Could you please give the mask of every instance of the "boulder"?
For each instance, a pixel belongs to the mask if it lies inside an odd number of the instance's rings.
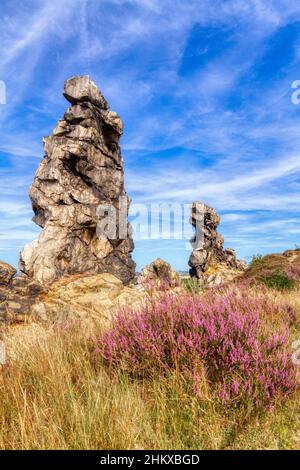
[[[142,269],[140,274],[137,279],[137,284],[145,288],[153,287],[157,286],[170,287],[177,287],[180,283],[180,277],[176,271],[172,269],[171,265],[162,259],[160,257]]]
[[[32,306],[32,319],[37,322],[54,323],[61,323],[70,319],[82,321],[89,320],[100,320],[104,326],[109,323],[114,312],[121,308],[126,307],[138,308],[144,300],[144,294],[137,289],[132,287],[127,287],[116,277],[107,273],[102,274],[85,276],[78,275],[66,277],[54,282],[47,292],[40,296],[39,300]]]
[[[103,109],[106,110],[110,107],[107,102],[98,88],[95,82],[87,76],[75,76],[65,81],[63,95],[70,103],[74,104],[82,102],[90,102]]]
[[[0,285],[5,285],[9,284],[12,279],[17,272],[15,268],[14,268],[10,265],[2,261],[0,261]]]
[[[44,286],[37,281],[24,275],[16,276],[8,286],[0,286],[0,321],[8,324],[25,323],[43,323],[47,324],[60,323],[70,319],[75,320],[100,320],[104,324],[110,321],[114,312],[121,308],[126,307],[138,308],[145,299],[145,294],[136,288],[124,286],[121,280],[108,273],[94,275],[84,275],[64,276],[50,285]]]

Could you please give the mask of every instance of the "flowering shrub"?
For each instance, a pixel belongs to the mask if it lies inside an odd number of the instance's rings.
[[[296,367],[291,363],[289,345],[289,326],[293,313],[290,306],[273,302],[265,295],[254,294],[248,289],[241,287],[212,291],[200,296],[195,295],[167,293],[145,305],[140,312],[123,311],[118,314],[111,329],[103,334],[98,343],[97,351],[110,367],[121,369],[135,377],[145,378],[166,373],[171,370],[183,374],[191,382],[196,393],[200,393],[200,383],[205,378],[215,396],[225,403],[231,402],[238,403],[250,397],[257,406],[271,403],[278,394],[290,394],[295,388],[297,383]]]
[[[299,254],[294,258],[289,259],[289,256],[285,256],[280,254],[274,254],[264,256],[258,255],[253,256],[248,269],[244,277],[249,280],[261,282],[269,288],[280,291],[290,290],[296,287],[300,280],[300,269]],[[297,252],[293,252],[292,256]]]

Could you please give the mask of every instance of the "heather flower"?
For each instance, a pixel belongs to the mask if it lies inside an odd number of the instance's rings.
[[[156,298],[152,298],[140,311],[122,311],[116,316],[111,330],[105,332],[99,340],[97,346],[103,359],[110,367],[124,370],[133,377],[146,378],[174,371],[184,375],[191,383],[195,394],[200,398],[201,394],[198,385],[204,375],[214,396],[224,403],[233,403],[237,404],[250,397],[256,406],[271,404],[277,396],[291,394],[297,386],[297,369],[292,363],[289,350],[290,324],[294,314],[290,306],[270,299],[264,293],[254,295],[249,288],[233,287],[209,291],[202,296],[185,293],[177,294],[168,292]]]

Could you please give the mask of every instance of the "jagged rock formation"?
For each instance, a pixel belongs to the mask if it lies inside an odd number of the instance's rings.
[[[119,218],[117,218],[116,236],[110,238],[102,232],[97,234],[97,225],[99,221],[97,210],[98,206],[110,204],[120,214],[119,197],[129,203],[124,187],[123,162],[119,142],[123,129],[123,123],[116,113],[108,110],[109,106],[94,82],[87,76],[76,76],[66,81],[63,94],[71,105],[53,131],[53,135],[44,139],[45,156],[40,164],[30,191],[30,196],[35,215],[33,220],[43,228],[39,239],[24,247],[20,260],[20,271],[43,283],[49,283],[65,274],[90,273],[94,274],[106,272],[114,274],[125,283],[129,283],[134,276],[135,264],[131,257],[133,243],[130,234],[130,227],[127,220],[128,206],[125,215],[125,224],[129,234],[127,238],[119,236]]]
[[[180,285],[180,276],[176,271],[172,269],[171,265],[164,260],[159,258],[154,261],[148,265],[143,268],[137,279],[137,284],[142,287],[146,289],[150,287],[160,286],[164,288],[173,287]]]
[[[246,264],[236,258],[235,250],[231,248],[223,249],[224,237],[217,232],[217,228],[220,222],[220,217],[214,209],[200,202],[194,202],[192,206],[190,222],[196,230],[195,236],[191,241],[193,248],[192,254],[189,259],[190,275],[200,280],[205,284],[216,284],[226,279],[231,280],[231,274],[233,277],[238,273],[243,272],[246,268]]]

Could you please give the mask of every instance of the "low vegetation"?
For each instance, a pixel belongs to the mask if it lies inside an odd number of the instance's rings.
[[[296,449],[300,446],[298,375],[298,368],[291,359],[293,353],[292,344],[299,336],[298,316],[300,311],[299,292],[296,288],[278,292],[266,287],[237,287],[213,289],[203,294],[191,293],[159,293],[139,312],[119,312],[110,330],[103,330],[100,320],[83,324],[70,321],[49,327],[34,324],[3,332],[7,351],[7,364],[0,366],[0,449],[7,449],[202,449]]]
[[[212,398],[225,405],[234,406],[242,406],[254,410],[264,406],[270,406],[278,396],[291,394],[295,389],[297,382],[297,368],[292,364],[289,354],[290,328],[295,316],[293,309],[287,304],[275,302],[264,293],[255,295],[245,287],[231,287],[215,291],[211,290],[202,296],[168,293],[146,304],[139,312],[125,311],[118,314],[110,330],[104,333],[99,339],[97,351],[110,368],[127,373],[130,377],[144,379],[175,373],[180,376],[190,388],[190,393],[198,397],[201,403],[202,388],[209,388]]]

